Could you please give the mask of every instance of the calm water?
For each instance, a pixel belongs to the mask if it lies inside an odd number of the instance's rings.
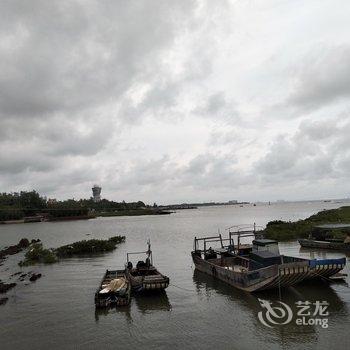
[[[210,277],[194,271],[190,255],[194,236],[213,234],[235,224],[256,223],[263,226],[271,219],[295,220],[306,217],[320,210],[337,207],[342,204],[314,202],[310,203],[285,203],[272,205],[212,207],[181,211],[167,216],[121,217],[70,222],[5,225],[0,226],[0,247],[16,243],[23,237],[41,239],[46,247],[55,247],[82,239],[105,238],[118,234],[126,235],[126,241],[114,252],[87,258],[67,259],[55,265],[30,267],[22,270],[42,272],[43,277],[34,283],[16,281],[19,285],[8,293],[9,301],[0,308],[0,349],[135,349],[139,348],[158,349],[172,348],[177,349],[281,349],[343,349],[350,348],[349,328],[350,324],[350,290],[347,284],[314,283],[282,290],[282,300],[292,306],[298,300],[325,300],[329,302],[329,329],[318,326],[297,326],[293,324],[268,328],[259,322],[257,314],[262,310],[257,297],[278,301],[278,291],[267,292],[257,295],[253,295],[238,291]],[[95,290],[106,268],[119,268],[124,265],[126,251],[144,250],[147,238],[151,238],[155,265],[172,280],[165,294],[158,298],[142,297],[133,298],[130,307],[96,313],[93,299]],[[281,252],[288,255],[308,257],[342,257],[342,253],[300,251],[299,245],[295,242],[279,244]],[[10,257],[0,269],[0,280],[10,281],[10,274],[21,270],[16,265],[21,258],[21,254]]]

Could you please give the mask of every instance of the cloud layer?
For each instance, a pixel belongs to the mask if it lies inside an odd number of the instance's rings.
[[[61,198],[74,197],[89,197],[92,183],[101,183],[104,196],[116,200],[141,200],[166,203],[172,202],[239,199],[244,200],[260,200],[344,197],[349,195],[350,145],[349,141],[350,55],[349,24],[346,14],[350,6],[346,1],[336,8],[333,2],[310,1],[302,4],[292,1],[237,2],[231,1],[212,2],[204,0],[156,1],[36,1],[29,3],[18,1],[1,1],[0,7],[0,191],[11,191],[34,188],[48,196]]]

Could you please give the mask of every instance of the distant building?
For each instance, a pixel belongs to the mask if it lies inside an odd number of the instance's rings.
[[[238,204],[238,200],[231,200],[227,203],[230,204]]]
[[[102,188],[100,186],[96,185],[95,184],[92,188],[93,197],[93,201],[96,203],[101,201],[101,192]]]
[[[57,199],[53,198],[49,198],[48,200],[47,198],[47,203],[50,204],[56,204],[57,203]]]

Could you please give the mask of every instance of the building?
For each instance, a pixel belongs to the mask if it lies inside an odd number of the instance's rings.
[[[92,188],[93,197],[93,201],[96,203],[101,201],[101,192],[102,188],[99,186],[95,184]]]
[[[47,204],[56,204],[57,203],[57,199],[53,198],[49,198],[48,200],[47,198]]]

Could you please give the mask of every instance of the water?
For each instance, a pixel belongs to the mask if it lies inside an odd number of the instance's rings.
[[[40,238],[46,247],[55,247],[82,239],[105,238],[118,234],[126,235],[126,242],[113,252],[90,257],[66,259],[55,265],[29,267],[22,270],[40,272],[44,276],[34,283],[20,282],[12,278],[18,285],[7,294],[9,301],[0,307],[0,349],[7,349],[135,349],[139,348],[160,349],[172,348],[177,349],[262,349],[329,349],[350,348],[349,324],[350,289],[343,283],[329,285],[323,282],[297,286],[281,291],[281,298],[296,311],[294,303],[300,300],[326,300],[330,303],[327,329],[317,326],[297,326],[292,322],[288,325],[269,328],[261,324],[257,316],[261,308],[257,298],[279,300],[278,291],[269,291],[256,295],[244,293],[210,277],[194,271],[190,255],[194,237],[219,232],[225,235],[225,228],[235,224],[256,223],[261,226],[274,219],[295,220],[304,218],[320,210],[343,205],[335,203],[312,202],[308,203],[283,203],[274,205],[207,207],[196,210],[183,210],[168,216],[153,216],[102,218],[86,221],[5,225],[0,226],[0,247],[18,242],[21,237]],[[157,299],[149,297],[134,297],[129,307],[96,313],[93,299],[95,291],[106,268],[118,268],[123,266],[126,252],[144,250],[147,238],[151,238],[155,265],[165,274],[170,277],[172,285]],[[342,257],[344,253],[301,251],[297,242],[279,244],[281,252],[288,255],[308,257]],[[10,281],[10,275],[20,270],[16,263],[23,257],[19,254],[10,257],[0,269],[0,280]]]

